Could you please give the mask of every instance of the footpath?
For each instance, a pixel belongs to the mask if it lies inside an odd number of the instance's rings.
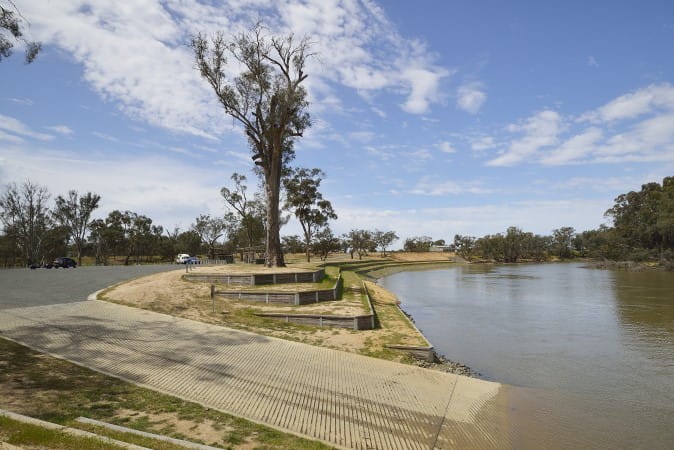
[[[319,440],[340,448],[367,449],[509,448],[507,414],[500,384],[268,337],[94,300],[0,310],[0,336],[106,374],[292,433]]]

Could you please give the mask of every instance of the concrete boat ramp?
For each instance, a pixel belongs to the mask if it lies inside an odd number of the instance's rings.
[[[380,449],[509,448],[507,414],[500,384],[259,335],[94,300],[84,301],[0,309],[0,335],[38,350],[140,385],[296,434],[319,440],[339,448]]]

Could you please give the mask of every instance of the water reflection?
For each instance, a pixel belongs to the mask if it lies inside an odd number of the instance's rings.
[[[539,406],[554,401],[554,414],[581,430],[590,426],[617,438],[619,443],[648,442],[650,447],[665,447],[663,443],[674,442],[674,283],[673,273],[633,273],[586,269],[576,264],[545,264],[540,265],[482,266],[462,266],[447,270],[400,273],[382,280],[383,285],[397,294],[403,305],[438,350],[450,358],[467,364],[487,378],[531,389],[526,400],[538,398]],[[593,423],[574,419],[581,410],[597,418]]]
[[[674,340],[674,277],[671,273],[663,272],[618,272],[614,282],[619,315],[626,327],[635,331],[647,333],[650,337],[671,344]]]

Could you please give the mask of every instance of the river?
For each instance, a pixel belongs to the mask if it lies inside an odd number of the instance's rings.
[[[530,265],[464,265],[449,269],[397,273],[380,280],[380,284],[397,295],[405,309],[438,351],[449,359],[466,364],[486,378],[512,386],[510,408],[516,425],[511,440],[519,448],[543,446],[551,448],[674,448],[674,272],[634,272],[588,269],[574,263]]]

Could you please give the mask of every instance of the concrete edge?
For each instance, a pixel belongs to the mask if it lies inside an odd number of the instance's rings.
[[[83,417],[77,417],[75,421],[86,424],[103,427],[115,431],[132,434],[161,441],[167,442],[188,448],[200,450],[221,450],[220,448],[169,437],[167,436],[151,433],[133,429],[96,420]]]
[[[49,422],[12,412],[6,410],[0,409],[0,416],[6,417],[10,419],[36,426],[52,430],[60,431],[75,436],[95,439],[124,448],[132,450],[152,450],[144,447],[117,440],[104,436],[99,435],[86,431]]]

